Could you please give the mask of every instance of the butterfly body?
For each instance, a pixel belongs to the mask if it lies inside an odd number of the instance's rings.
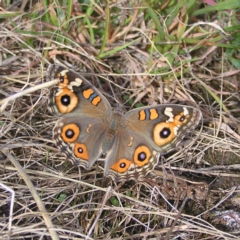
[[[104,162],[104,174],[110,176],[115,180],[132,179],[139,179],[143,177],[157,165],[159,155],[167,152],[175,148],[180,142],[184,136],[197,126],[201,118],[201,112],[197,109],[192,107],[172,104],[160,105],[138,108],[123,114],[120,109],[114,111],[107,100],[93,85],[80,75],[72,71],[67,70],[60,66],[52,65],[49,69],[48,73],[49,79],[58,79],[58,86],[52,90],[50,101],[50,109],[53,113],[61,115],[53,131],[53,136],[59,149],[64,152],[68,160],[75,164],[77,164],[89,169],[102,154],[106,156]]]

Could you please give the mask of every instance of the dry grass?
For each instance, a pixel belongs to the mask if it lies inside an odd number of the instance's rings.
[[[69,2],[67,7],[56,1],[48,4],[44,1],[24,1],[19,5],[2,4],[0,31],[1,51],[0,101],[1,105],[0,126],[0,229],[1,239],[238,239],[240,230],[239,191],[240,147],[240,111],[239,78],[240,66],[239,61],[240,25],[238,1],[232,1],[226,6],[222,3],[208,8],[207,1],[205,6],[189,1],[177,1],[172,5],[167,1],[138,2],[118,1],[108,4],[86,1],[84,5]],[[183,142],[183,147],[161,158],[159,165],[143,182],[128,181],[123,183],[117,183],[103,176],[102,166],[101,162],[96,163],[90,171],[70,165],[54,145],[52,138],[52,130],[57,119],[48,112],[49,85],[46,81],[46,71],[49,64],[54,62],[63,64],[79,72],[86,72],[105,76],[106,82],[93,83],[106,95],[114,108],[120,102],[125,104],[126,110],[142,105],[149,105],[165,103],[182,103],[199,107],[203,114],[203,124]],[[113,91],[109,86],[110,80]]]

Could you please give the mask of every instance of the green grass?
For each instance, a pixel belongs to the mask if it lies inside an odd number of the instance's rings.
[[[240,5],[239,0],[219,1],[195,1],[191,0],[173,1],[98,1],[24,1],[17,3],[9,1],[1,2],[1,54],[0,103],[1,107],[0,132],[0,183],[12,189],[15,193],[12,221],[9,217],[11,193],[0,185],[0,223],[1,235],[7,239],[9,232],[7,222],[12,223],[10,239],[49,237],[53,239],[122,239],[174,239],[178,237],[186,239],[238,239],[239,205],[239,197],[240,131],[239,127],[240,107],[239,87],[240,71]],[[45,77],[49,63],[61,63],[78,72],[92,74],[85,77],[96,80],[91,82],[104,94],[114,108],[123,103],[126,111],[136,107],[167,103],[178,103],[198,107],[203,113],[203,122],[195,131],[183,141],[183,146],[161,158],[158,167],[142,181],[115,182],[103,175],[103,162],[97,162],[90,171],[73,165],[57,149],[52,139],[52,131],[59,116],[52,116],[48,110],[49,86]],[[230,226],[228,220],[237,223]],[[93,75],[101,77],[97,79]]]

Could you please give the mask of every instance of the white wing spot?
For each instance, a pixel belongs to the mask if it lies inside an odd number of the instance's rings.
[[[60,72],[60,75],[63,76],[70,70],[64,70]]]
[[[78,86],[82,85],[82,81],[83,82],[80,78],[76,78],[75,81],[71,82],[71,85],[76,86]]]
[[[177,126],[173,128],[174,134],[176,137],[178,133],[178,127]]]
[[[63,122],[58,122],[59,127],[61,127],[65,124]]]
[[[164,113],[165,115],[169,117],[168,121],[166,122],[173,122],[174,120],[174,116],[172,112],[173,109],[169,107],[166,107]]]
[[[133,163],[129,166],[128,171],[131,170],[135,170],[135,165]]]
[[[73,89],[74,85],[76,87],[78,87],[82,85],[82,80],[80,78],[76,78],[75,80],[71,82],[68,86],[69,90],[71,90],[73,93]]]
[[[186,116],[190,113],[189,112],[186,107],[183,107],[184,112],[183,110],[184,116]]]

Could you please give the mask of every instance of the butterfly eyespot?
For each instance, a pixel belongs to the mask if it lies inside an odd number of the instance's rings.
[[[79,158],[84,160],[88,160],[89,158],[89,157],[86,145],[84,144],[79,143],[75,143],[74,148],[74,152],[75,156]]]
[[[74,132],[72,129],[68,129],[65,133],[65,136],[70,139],[73,138],[75,133]]]
[[[134,163],[139,166],[141,167],[148,163],[149,161],[152,156],[150,149],[146,146],[142,145],[143,146],[140,146],[135,149],[134,156]]]
[[[67,106],[70,104],[71,99],[69,95],[64,95],[61,97],[61,101],[62,105]]]
[[[153,129],[153,139],[156,145],[160,146],[160,147],[168,143],[174,139],[174,138],[177,134],[177,125],[176,127],[174,123],[167,122],[164,122],[156,124],[154,128]]]
[[[182,113],[181,113],[174,118],[174,123],[175,125],[180,126],[186,123],[187,123],[188,120],[190,116],[188,113],[188,115],[184,115],[183,111]]]
[[[117,162],[112,165],[111,169],[119,173],[125,173],[129,168],[131,164],[131,161],[125,158],[120,159],[118,162]]]
[[[78,97],[72,92],[69,89],[65,88],[56,96],[55,100],[58,110],[62,113],[68,113],[73,111],[77,105],[78,105],[79,101]]]
[[[170,136],[171,132],[171,130],[169,128],[165,127],[160,131],[160,137],[163,138],[168,138]]]
[[[59,81],[58,86],[61,88],[65,88],[69,85],[69,81],[68,77],[66,73],[69,71],[67,70],[63,70],[63,71],[57,74],[57,77]]]
[[[67,142],[72,143],[70,142],[75,142],[78,137],[80,133],[80,128],[75,124],[69,124],[65,125],[62,129],[61,136],[64,141]]]
[[[181,116],[179,120],[180,122],[184,122],[186,118],[185,116]]]
[[[146,154],[143,152],[142,152],[138,154],[138,160],[140,161],[144,161],[146,158]]]
[[[67,75],[61,76],[60,74],[59,80],[60,84],[63,84],[68,85],[69,83],[69,81]]]
[[[122,170],[123,169],[126,167],[126,163],[124,162],[123,162],[119,164],[119,166]]]

